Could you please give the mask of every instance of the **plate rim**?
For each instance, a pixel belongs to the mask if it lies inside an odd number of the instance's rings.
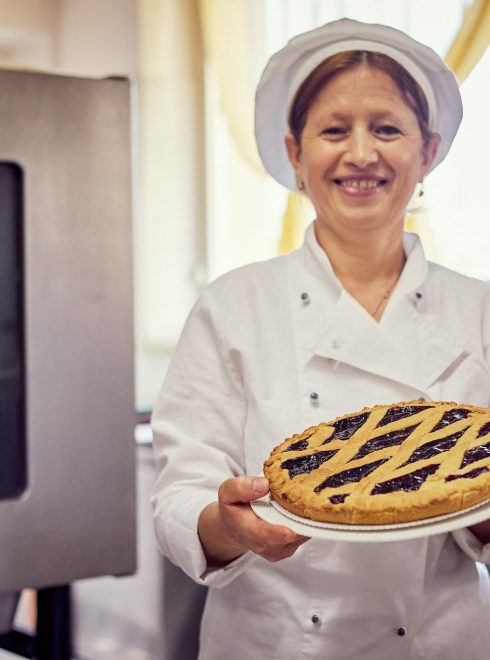
[[[334,523],[317,522],[297,516],[293,519],[294,514],[287,515],[279,509],[280,505],[274,506],[269,493],[263,497],[250,503],[252,509],[257,516],[270,523],[285,525],[297,533],[306,536],[335,540],[379,542],[388,541],[404,540],[445,533],[469,526],[490,518],[490,499],[461,511],[435,518],[390,525],[364,526]]]

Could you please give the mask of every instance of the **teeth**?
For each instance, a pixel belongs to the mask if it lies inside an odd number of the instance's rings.
[[[356,179],[352,180],[344,180],[339,183],[343,186],[346,187],[354,188],[362,190],[367,189],[371,189],[376,187],[382,183],[378,180],[374,180],[370,179],[368,180],[360,179]]]

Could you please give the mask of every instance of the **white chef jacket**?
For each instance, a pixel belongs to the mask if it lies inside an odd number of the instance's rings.
[[[309,540],[289,559],[272,564],[249,552],[221,570],[208,571],[197,533],[197,518],[204,507],[217,498],[217,487],[229,476],[262,474],[262,461],[282,439],[315,424],[367,406],[422,398],[490,406],[490,286],[427,262],[417,236],[405,235],[406,265],[379,324],[341,286],[310,225],[302,248],[290,254],[235,270],[211,284],[198,301],[187,322],[153,414],[154,442],[158,476],[152,498],[156,536],[163,552],[196,581],[211,586],[202,623],[200,660],[296,660],[300,658],[338,660],[488,660],[490,653],[490,605],[488,572],[481,562],[490,563],[490,545],[483,546],[469,530],[400,542],[368,543]]]

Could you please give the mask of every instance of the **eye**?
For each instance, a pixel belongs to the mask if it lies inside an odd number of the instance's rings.
[[[401,134],[401,130],[395,126],[391,125],[382,125],[375,128],[375,133],[381,136],[388,137],[394,137]]]
[[[328,127],[322,131],[322,135],[324,135],[330,138],[340,138],[344,136],[347,132],[346,128],[340,127]]]

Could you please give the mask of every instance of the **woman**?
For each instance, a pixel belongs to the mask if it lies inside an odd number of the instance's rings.
[[[263,461],[277,442],[307,427],[366,406],[422,398],[490,406],[490,287],[426,262],[417,237],[403,234],[403,215],[416,186],[447,153],[461,120],[461,102],[455,79],[435,53],[395,29],[343,19],[295,38],[268,63],[257,92],[256,135],[265,168],[281,183],[308,195],[316,209],[316,220],[307,230],[304,247],[292,254],[242,268],[217,280],[205,291],[188,320],[154,412],[155,449],[159,473],[153,497],[156,534],[164,553],[197,581],[211,586],[202,627],[200,659],[305,658],[392,660],[396,657],[437,660],[486,659],[490,642],[488,574],[478,561],[490,561],[490,530],[487,523],[452,533],[401,542],[360,544],[307,539],[282,526],[273,526],[256,517],[247,503],[267,493],[267,481],[260,476]]]

